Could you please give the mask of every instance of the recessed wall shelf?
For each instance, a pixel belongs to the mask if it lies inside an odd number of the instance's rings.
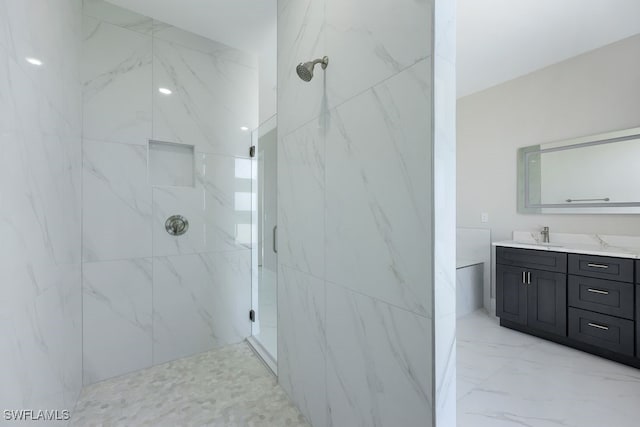
[[[194,147],[189,145],[150,140],[149,143],[149,180],[152,185],[163,186],[179,186],[194,187]]]

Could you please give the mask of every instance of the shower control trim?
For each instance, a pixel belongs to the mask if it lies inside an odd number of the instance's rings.
[[[180,236],[184,234],[188,231],[189,225],[188,220],[184,217],[180,215],[173,215],[168,218],[165,223],[165,228],[168,233],[173,236]]]

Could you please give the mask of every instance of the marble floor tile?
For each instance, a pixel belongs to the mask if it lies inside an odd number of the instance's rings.
[[[458,320],[458,389],[457,418],[459,427],[508,426],[546,427],[552,426],[589,427],[611,426],[622,427],[636,426],[640,411],[637,404],[640,400],[640,370],[620,364],[583,352],[501,327],[494,318],[488,316],[481,310]]]
[[[156,427],[169,426],[258,426],[262,427],[309,426],[297,409],[289,401],[275,378],[253,353],[244,342],[182,359],[117,378],[98,383],[84,388],[72,416],[71,426],[152,426]]]

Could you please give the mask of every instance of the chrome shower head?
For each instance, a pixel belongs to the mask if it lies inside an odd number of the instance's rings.
[[[301,63],[296,67],[296,71],[298,75],[303,81],[308,82],[312,80],[314,68],[316,64],[321,64],[322,69],[326,69],[328,65],[328,57],[324,56],[323,58],[314,60],[309,62]]]

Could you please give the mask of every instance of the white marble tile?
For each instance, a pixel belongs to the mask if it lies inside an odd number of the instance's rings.
[[[292,269],[281,265],[278,283],[280,288],[278,307],[279,325],[278,370],[279,382],[296,405],[314,426],[327,426],[328,408],[326,397],[325,368],[325,290],[323,281],[304,273]]]
[[[0,211],[0,220],[3,224],[2,243],[0,247],[0,258],[30,259],[36,262],[55,262],[65,264],[80,262],[80,172],[81,166],[79,137],[44,134],[28,128],[23,131],[0,133],[0,145],[2,152],[0,159],[0,192],[2,196]]]
[[[205,243],[207,252],[244,249],[251,247],[252,196],[251,159],[198,153],[197,178],[197,185],[204,190]]]
[[[147,148],[143,146],[97,142],[84,140],[83,198],[83,257],[85,261],[100,261],[130,258],[142,258],[151,256],[151,188],[147,182]]]
[[[84,17],[83,55],[82,60],[83,101],[83,134],[85,138],[115,142],[146,145],[151,136],[152,118],[152,95],[151,91],[152,73],[152,40],[150,36],[142,34],[90,17]]]
[[[105,262],[89,263],[83,264],[83,383],[88,384],[151,366],[152,358],[152,259],[147,258]]]
[[[258,68],[258,61],[256,55],[236,49],[218,42],[184,30],[157,20],[155,20],[153,36],[158,39],[180,45],[184,47],[212,55],[222,60],[229,61],[256,69]]]
[[[425,165],[430,165],[429,122],[423,119],[430,115],[429,99],[430,93],[428,60],[423,62],[344,104],[330,114],[326,142],[326,278],[330,281],[423,315],[430,315],[428,279],[432,275],[429,260],[431,256],[431,206],[428,198],[432,172]]]
[[[324,131],[313,121],[280,139],[278,146],[278,229],[280,243],[278,247],[278,260],[281,265],[285,265],[321,278],[325,276],[324,231],[325,152]]]
[[[327,394],[329,402],[331,420],[330,425],[343,426],[400,425],[430,425],[433,413],[432,374],[431,322],[423,317],[331,284],[327,284],[326,306],[327,314]]]
[[[9,58],[9,71],[11,78],[10,92],[6,95],[11,97],[10,115],[14,116],[12,128],[37,129],[43,132],[79,136],[81,129],[81,89],[78,63],[80,56],[81,28],[81,0],[54,0],[46,3],[40,3],[33,1],[11,2],[3,2],[1,14],[5,17],[3,27],[0,31],[0,44],[4,44]],[[43,65],[39,67],[27,63],[25,57],[32,57],[41,60]]]
[[[248,316],[250,296],[250,250],[241,251],[154,258],[153,285],[153,356],[154,364],[161,363],[208,350],[222,345],[239,342],[250,334],[250,322]]]
[[[280,135],[284,136],[303,124],[313,119],[317,119],[320,114],[326,110],[325,74],[318,65],[316,75],[311,82],[304,82],[296,75],[296,67],[299,63],[309,61],[329,54],[326,50],[324,30],[324,13],[326,0],[280,0],[278,4],[278,22],[282,23],[278,28],[278,90],[277,94],[278,114],[278,131]],[[328,70],[334,69],[332,64]]]
[[[122,8],[103,0],[83,0],[83,14],[120,27],[130,30],[145,34],[151,34],[153,30],[153,19],[149,17],[142,15],[127,9]]]
[[[25,58],[15,58],[9,55],[2,60],[4,79],[6,83],[1,107],[4,114],[0,124],[4,130],[17,131],[23,129],[51,134],[79,137],[80,133],[80,115],[71,117],[73,105],[77,105],[79,111],[81,100],[80,95],[71,84],[61,82],[55,83],[68,90],[68,105],[59,100],[50,98],[42,87],[48,83],[55,84],[50,77],[30,76],[33,70],[25,70]],[[80,89],[79,81],[76,89]]]
[[[500,327],[496,319],[481,312],[477,312],[460,319],[458,326],[458,385],[465,389],[465,393],[459,395],[457,409],[459,426],[506,426],[527,425],[533,427],[557,426],[590,426],[613,425],[624,427],[636,425],[638,395],[640,391],[640,376],[637,370],[605,359],[521,333]]]
[[[249,159],[200,153],[196,153],[196,181],[195,188],[185,187],[154,187],[153,194],[154,223],[153,227],[154,243],[154,256],[162,256],[193,253],[236,250],[249,248],[251,244],[251,165]],[[175,213],[187,218],[189,222],[189,230],[183,236],[172,236],[167,233],[164,225],[167,218]]]
[[[57,265],[52,262],[35,262],[29,259],[10,258],[3,256],[0,260],[0,281],[3,285],[3,293],[9,297],[0,299],[0,331],[3,335],[5,344],[0,348],[0,375],[3,385],[0,389],[0,400],[4,407],[12,409],[28,408],[41,409],[39,405],[54,404],[56,408],[71,410],[82,383],[81,365],[82,361],[81,345],[82,333],[81,317],[80,264]]]
[[[164,186],[195,187],[195,154],[192,145],[164,143],[155,141],[149,141],[149,158],[148,162],[149,170],[149,181],[151,185]]]
[[[458,320],[457,325],[457,379],[467,393],[472,389],[481,384],[502,369],[514,359],[520,357],[542,341],[538,338],[500,327],[496,318],[487,316],[483,311],[477,311]],[[464,390],[459,396],[465,395]]]
[[[252,68],[219,58],[212,54],[207,54],[157,39],[154,43],[153,115],[153,139],[164,141],[195,145],[196,151],[247,157],[250,144],[250,133],[240,129],[245,126],[253,130],[257,125],[257,70]],[[173,93],[165,96],[157,91],[159,87],[169,88]]]
[[[81,290],[80,286],[81,150],[81,91],[79,75],[79,52],[81,33],[81,5],[79,1],[53,0],[48,2],[26,1],[0,1],[0,242],[0,280],[3,296],[0,300],[0,330],[5,342],[0,348],[0,400],[4,408],[72,408],[81,386]],[[44,63],[40,68],[26,62],[25,57],[36,57]]]
[[[460,426],[503,426],[528,425],[534,427],[554,426],[589,427],[608,425],[631,427],[637,424],[637,403],[640,398],[640,377],[637,370],[565,347],[547,342],[542,342],[510,361],[507,366],[458,401],[458,421]]]
[[[435,337],[433,344],[435,348],[434,375],[436,399],[434,425],[456,425],[456,262],[456,123],[456,72],[455,63],[447,62],[436,50],[433,62],[433,197],[433,225],[434,233],[432,237],[434,246],[433,259],[434,272],[433,315]],[[454,15],[450,18],[455,20],[455,8],[450,5],[446,9],[436,0],[438,19],[448,19],[446,12],[451,11]],[[436,39],[441,35],[436,31]]]
[[[326,49],[331,59],[327,74],[328,107],[333,107],[430,56],[432,35],[432,1],[401,0],[372,2],[361,0],[352,1],[326,0]]]
[[[153,256],[164,256],[199,253],[206,251],[206,231],[205,192],[199,188],[176,187],[153,187]],[[165,223],[172,215],[180,215],[186,218],[189,223],[189,227],[185,234],[178,236],[171,235],[166,231]]]

